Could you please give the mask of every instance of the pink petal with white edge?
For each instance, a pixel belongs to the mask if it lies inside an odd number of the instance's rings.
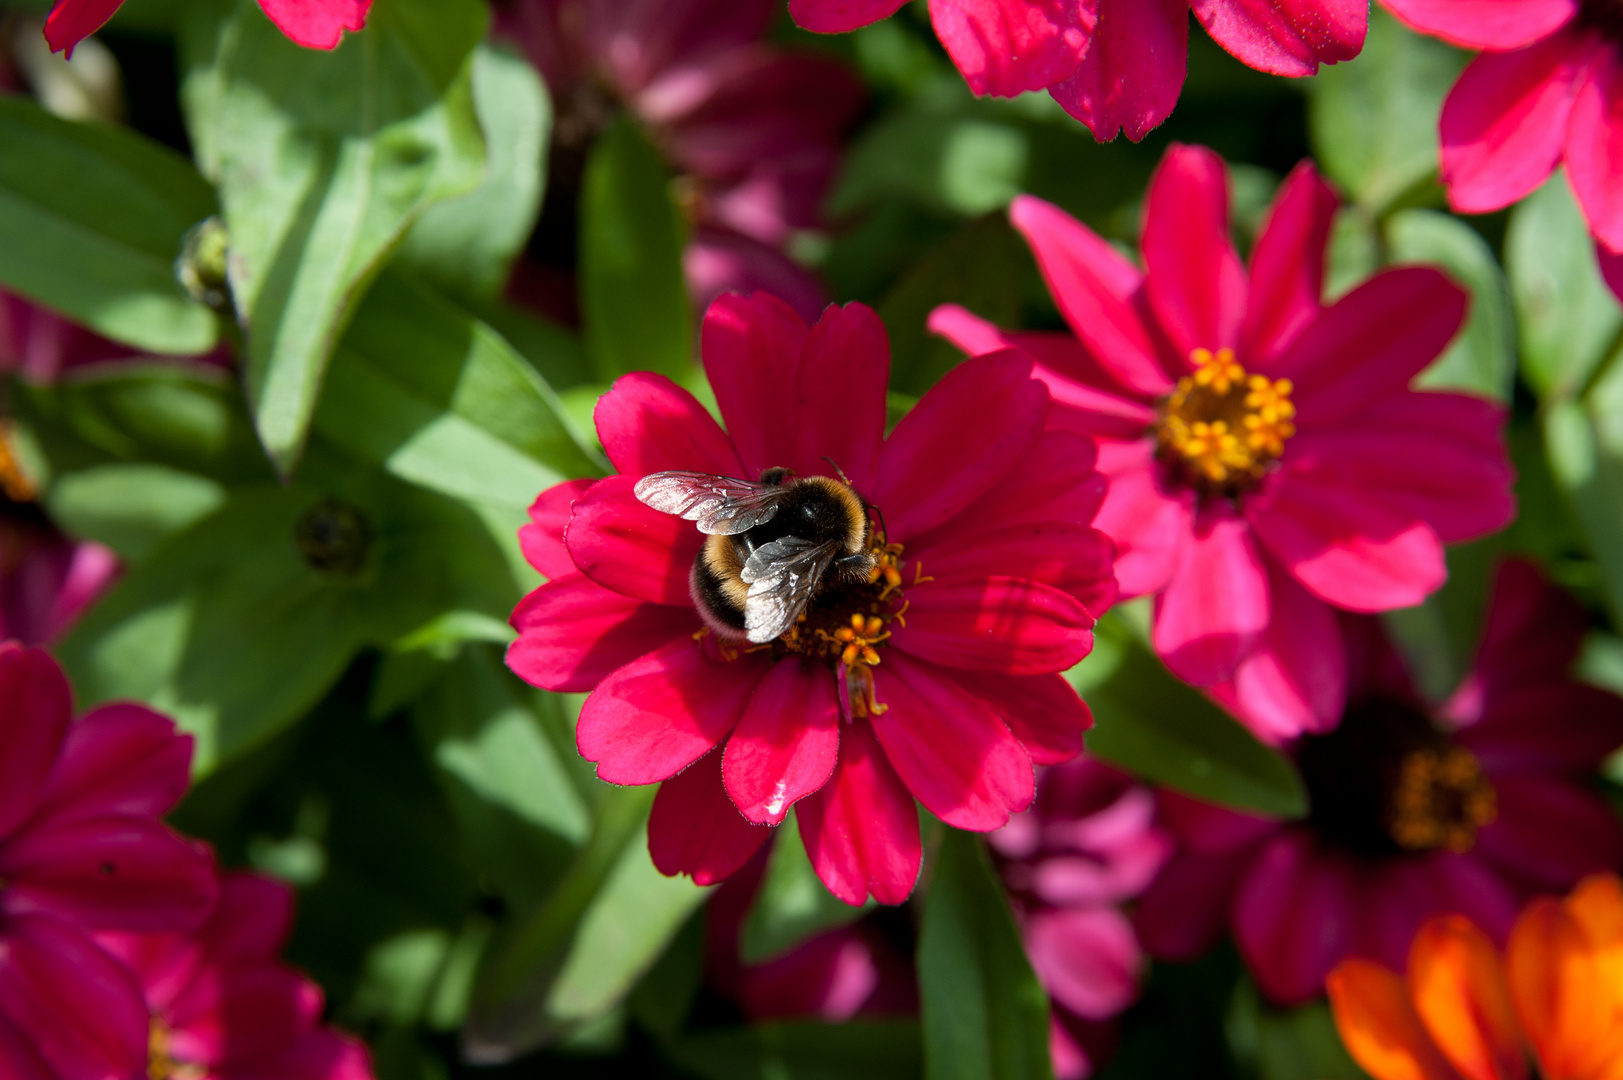
[[[1030,917],[1023,929],[1027,954],[1044,989],[1059,1003],[1075,1014],[1092,1019],[1104,1019],[1122,1012],[1136,999],[1143,958],[1130,922],[1113,906],[1089,909],[1041,911]]]
[[[1188,0],[1098,0],[1097,23],[1088,52],[1074,77],[1048,89],[1066,111],[1088,126],[1097,141],[1107,142],[1123,131],[1131,141],[1139,141],[1168,117],[1176,103],[1187,72]]]
[[[1568,177],[1592,233],[1601,244],[1613,250],[1623,250],[1623,51],[1615,44],[1599,45],[1590,75],[1579,83],[1575,96],[1565,154]]]
[[[1019,578],[999,576],[956,581],[944,578],[907,589],[906,625],[893,624],[891,643],[904,652],[948,667],[1020,675],[1041,675],[1068,670],[1092,651],[1094,618],[1073,595],[1048,585]]]
[[[1304,161],[1287,177],[1266,218],[1251,254],[1249,300],[1241,337],[1241,354],[1248,369],[1270,372],[1270,362],[1320,313],[1328,242],[1339,199],[1309,161]]]
[[[578,750],[585,759],[598,763],[598,778],[613,784],[648,784],[668,778],[697,761],[734,729],[767,668],[749,658],[732,661],[712,659],[700,644],[678,640],[625,666],[604,680],[583,705],[576,730]]]
[[[636,478],[622,475],[602,479],[575,501],[571,520],[565,532],[565,543],[575,564],[584,574],[602,586],[625,596],[660,604],[679,606],[690,605],[689,574],[704,537],[692,522],[650,508],[638,500],[634,492]]]
[[[563,540],[574,502],[597,482],[593,479],[578,479],[563,482],[543,491],[529,509],[530,523],[520,528],[519,539],[521,550],[530,565],[549,580],[577,572]]]
[[[1325,603],[1309,593],[1274,562],[1267,561],[1270,608],[1269,624],[1261,640],[1236,671],[1231,689],[1236,713],[1263,742],[1278,746],[1303,733],[1330,731],[1341,719],[1347,692],[1346,653],[1335,615]]]
[[[1174,673],[1194,685],[1205,686],[1228,679],[1263,638],[1271,613],[1267,571],[1250,530],[1227,503],[1215,503],[1202,511],[1182,549],[1182,557],[1166,586],[1156,598],[1152,638],[1155,649]]]
[[[702,327],[701,348],[704,366],[732,440],[751,475],[741,478],[753,480],[764,469],[789,465],[795,453],[792,402],[795,374],[810,330],[791,307],[770,294],[758,292],[746,297],[730,294],[717,298],[706,312]]]
[[[727,741],[722,762],[722,776],[729,796],[748,821],[775,826],[784,820],[790,807],[828,782],[838,756],[840,708],[836,680],[825,664],[788,658],[776,662],[757,686],[735,731]]]
[[[1082,62],[1095,24],[1094,0],[931,0],[930,10],[935,32],[974,94],[1006,97],[1039,90],[1071,77]]]
[[[101,28],[121,7],[125,0],[60,0],[51,10],[45,22],[44,35],[52,52],[65,52],[70,58],[75,45]]]
[[[1006,824],[1011,813],[1027,808],[1036,791],[1030,757],[1008,728],[988,707],[959,688],[948,673],[891,651],[877,675],[875,695],[884,710],[869,721],[893,768],[915,797],[943,821],[956,828],[987,832]]]
[[[364,29],[372,0],[257,0],[266,14],[294,43],[307,48],[325,50],[335,49],[340,43],[345,31],[358,32]]]
[[[33,812],[67,733],[71,716],[71,690],[60,668],[46,653],[8,642],[0,645],[0,836],[7,834]]]
[[[507,651],[506,664],[529,684],[558,692],[583,692],[591,690],[619,668],[670,643],[687,638],[703,627],[692,608],[646,603],[606,589],[577,572],[548,583],[528,594],[515,609],[511,622],[520,635]]]
[[[1349,611],[1372,613],[1417,605],[1444,583],[1447,573],[1441,541],[1429,525],[1383,501],[1377,492],[1339,481],[1332,475],[1287,469],[1277,473],[1263,491],[1245,500],[1245,515],[1269,553],[1284,564],[1296,580],[1321,599]]]
[[[1281,357],[1273,373],[1293,379],[1298,429],[1304,431],[1354,417],[1406,389],[1412,379],[1444,351],[1463,325],[1469,302],[1468,294],[1438,270],[1428,267],[1407,267],[1381,271],[1328,308],[1301,333]]]
[[[801,475],[830,474],[837,465],[860,493],[874,488],[886,423],[886,399],[889,371],[889,346],[885,328],[873,310],[858,303],[841,308],[831,306],[810,331],[794,381],[794,428],[798,434],[796,456],[788,463]]]
[[[888,17],[903,6],[906,0],[790,0],[789,8],[791,16],[799,26],[816,33],[832,34],[845,33]]]
[[[1160,362],[1153,339],[1137,309],[1136,300],[1143,283],[1143,274],[1104,239],[1057,207],[1035,197],[1019,195],[1009,209],[1010,220],[1030,246],[1050,292],[1071,329],[1122,387],[1145,397],[1154,397],[1171,390],[1172,382]]]
[[[1110,484],[1094,525],[1112,539],[1117,546],[1116,577],[1123,599],[1154,593],[1165,587],[1180,561],[1193,529],[1195,499],[1191,492],[1168,493],[1160,484],[1153,440],[1141,439],[1130,442],[1100,442],[1100,467]]]
[[[796,816],[807,855],[820,878],[833,894],[854,907],[865,902],[870,893],[879,903],[895,905],[906,901],[918,878],[922,852],[917,810],[912,795],[895,772],[866,722],[858,721],[843,728],[839,761],[827,785],[798,804]]]
[[[1369,5],[1362,0],[1192,0],[1192,10],[1214,40],[1232,55],[1254,69],[1288,77],[1303,77],[1315,74],[1320,64],[1350,60],[1361,52],[1367,30]]]
[[[1470,213],[1490,212],[1519,201],[1547,179],[1560,161],[1569,140],[1570,121],[1577,84],[1591,64],[1592,51],[1577,34],[1565,32],[1515,52],[1483,54],[1471,62],[1447,97],[1440,119],[1441,175],[1454,210]]]
[[[0,1015],[20,1032],[57,1075],[58,1080],[114,1080],[143,1074],[147,1064],[149,1017],[139,989],[125,969],[72,926],[44,918],[17,918],[9,920],[0,950]]]
[[[194,742],[192,736],[180,733],[171,719],[134,703],[116,703],[98,707],[70,726],[59,757],[41,801],[40,816],[62,819],[107,814],[157,818],[175,808],[190,785],[190,765]]]
[[[879,476],[871,493],[863,492],[884,514],[891,539],[903,543],[952,517],[994,487],[1031,450],[1041,433],[1050,407],[1046,388],[1031,377],[1031,359],[1011,349],[966,361],[952,370],[923,396],[915,408],[901,419],[883,446]]]
[[[1235,896],[1232,911],[1234,933],[1241,952],[1265,996],[1276,1004],[1295,1005],[1318,994],[1331,967],[1352,950],[1358,934],[1357,870],[1343,855],[1317,848],[1315,840],[1305,830],[1293,829],[1273,839],[1257,858]]]
[[[1147,294],[1161,325],[1181,359],[1187,361],[1195,349],[1215,350],[1236,347],[1245,310],[1248,285],[1242,264],[1229,235],[1228,171],[1221,157],[1207,148],[1173,143],[1153,175],[1146,201],[1141,245],[1147,273]]]
[[[618,379],[608,392],[599,399],[594,411],[596,430],[608,456],[618,472],[635,480],[653,472],[680,469],[742,478],[745,468],[727,435],[693,395],[664,376],[647,372],[633,372]]]
[[[1060,764],[1078,756],[1083,751],[1083,736],[1093,725],[1092,714],[1070,683],[1060,674],[1027,676],[961,671],[954,673],[959,685],[993,710],[1023,745],[1034,763],[1044,765]]]
[[[701,887],[722,881],[743,867],[772,835],[770,827],[749,823],[726,795],[720,771],[721,753],[711,753],[680,773],[664,781],[655,797],[648,824],[648,847],[655,866],[668,877],[686,873]]]
[[[1580,0],[1382,0],[1383,5],[1401,21],[1417,31],[1435,36],[1463,48],[1503,51],[1528,45],[1564,26],[1577,16]]]

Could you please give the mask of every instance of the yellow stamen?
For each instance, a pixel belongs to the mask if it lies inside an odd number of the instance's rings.
[[[1162,458],[1181,469],[1186,479],[1205,493],[1235,495],[1257,481],[1282,454],[1286,442],[1295,432],[1295,409],[1290,397],[1293,387],[1289,379],[1270,380],[1262,375],[1250,374],[1235,360],[1232,349],[1195,349],[1191,356],[1196,371],[1180,379],[1173,391],[1160,405],[1156,431]]]
[[[1398,845],[1408,851],[1449,850],[1460,854],[1473,848],[1478,830],[1494,821],[1497,815],[1496,792],[1483,773],[1476,757],[1462,747],[1450,746],[1444,749],[1425,748],[1408,753],[1402,760],[1388,810],[1387,830]]]
[[[13,502],[32,502],[38,493],[36,484],[24,472],[14,445],[14,423],[8,419],[0,418],[0,491]]]

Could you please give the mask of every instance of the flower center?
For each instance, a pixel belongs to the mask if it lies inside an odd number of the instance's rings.
[[[1310,824],[1324,839],[1358,855],[1381,857],[1441,850],[1463,853],[1473,848],[1478,830],[1496,820],[1497,794],[1474,755],[1436,728],[1423,713],[1403,701],[1371,700],[1349,709],[1336,731],[1303,739],[1297,756],[1311,797]]]
[[[1160,403],[1155,430],[1161,459],[1204,495],[1236,496],[1258,482],[1283,452],[1285,442],[1295,433],[1292,385],[1289,379],[1270,380],[1262,375],[1249,374],[1234,358],[1233,350],[1195,350],[1191,356],[1197,370],[1180,379],[1173,391]]]
[[[175,1060],[170,1054],[171,1032],[162,1020],[154,1017],[150,1026],[148,1066],[146,1072],[147,1080],[202,1080],[207,1074],[207,1070],[199,1066]]]

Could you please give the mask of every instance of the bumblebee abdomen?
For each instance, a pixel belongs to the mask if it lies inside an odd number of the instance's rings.
[[[708,538],[696,557],[690,573],[690,595],[700,615],[713,630],[726,637],[744,637],[745,611],[748,587],[740,577],[742,561],[735,541],[740,538],[713,534]]]

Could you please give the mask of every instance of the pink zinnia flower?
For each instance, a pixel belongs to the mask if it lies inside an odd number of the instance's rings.
[[[1225,167],[1209,149],[1174,145],[1151,181],[1142,234],[1143,272],[1100,237],[1050,204],[1025,196],[1014,201],[1010,217],[1028,241],[1061,312],[1075,334],[1001,332],[959,308],[937,309],[930,326],[973,354],[1014,344],[1032,353],[1055,398],[1050,425],[1098,437],[1100,466],[1112,482],[1097,523],[1118,545],[1117,577],[1124,596],[1155,595],[1153,645],[1175,674],[1200,687],[1232,679],[1254,731],[1270,741],[1333,726],[1341,713],[1346,676],[1334,608],[1371,613],[1418,604],[1447,577],[1442,545],[1483,535],[1509,523],[1515,512],[1499,404],[1462,394],[1411,390],[1409,384],[1449,343],[1464,320],[1468,296],[1435,268],[1412,267],[1384,270],[1327,308],[1321,304],[1326,245],[1337,199],[1306,162],[1286,180],[1252,253],[1248,274],[1230,240]]]
[[[915,797],[948,825],[982,832],[999,827],[1034,797],[1033,762],[1065,761],[1079,752],[1090,714],[1061,674],[1091,651],[1093,614],[1114,600],[1110,542],[1089,526],[1104,489],[1088,438],[1043,430],[1050,398],[1024,358],[1010,351],[966,363],[948,375],[885,437],[888,346],[883,326],[866,306],[831,307],[810,330],[782,300],[761,294],[719,298],[704,319],[702,353],[727,432],[688,393],[662,377],[636,372],[621,379],[596,407],[597,431],[620,476],[562,484],[539,497],[522,540],[531,563],[552,579],[519,604],[509,665],[532,684],[559,691],[590,691],[577,727],[578,748],[608,783],[664,782],[654,804],[648,839],[656,866],[707,883],[726,878],[750,858],[794,804],[808,855],[826,886],[845,901],[900,903],[912,891],[921,858]],[[869,506],[874,578],[820,594],[802,622],[761,647],[724,640],[701,619],[690,596],[689,573],[705,538],[692,523],[643,505],[633,492],[640,477],[682,469],[751,481],[779,466],[800,477],[843,475]]]
[[[1344,616],[1351,690],[1346,717],[1332,734],[1307,736],[1293,747],[1311,795],[1312,813],[1301,823],[1272,822],[1165,792],[1161,808],[1185,846],[1140,902],[1137,925],[1147,948],[1158,957],[1187,958],[1204,951],[1228,924],[1261,989],[1275,1001],[1294,1004],[1317,994],[1331,968],[1344,957],[1363,956],[1399,968],[1422,921],[1448,911],[1466,915],[1503,942],[1521,899],[1540,891],[1563,890],[1590,872],[1615,867],[1623,857],[1623,829],[1590,781],[1601,760],[1623,743],[1623,698],[1573,681],[1569,673],[1588,625],[1582,608],[1522,561],[1502,565],[1473,671],[1446,704],[1434,709],[1422,703],[1375,619]]]
[[[1387,7],[1408,26],[1462,47],[1485,50],[1463,72],[1445,102],[1441,117],[1441,175],[1454,210],[1470,213],[1491,212],[1513,204],[1532,192],[1564,162],[1571,187],[1598,243],[1615,257],[1623,255],[1623,9],[1613,0],[1383,0]]]
[[[293,893],[288,886],[254,874],[236,873],[223,877],[217,905],[207,921],[193,933],[100,934],[99,944],[126,964],[140,984],[150,1015],[150,1047],[143,1077],[166,1080],[371,1080],[373,1074],[366,1048],[356,1040],[321,1024],[323,997],[320,987],[281,961],[278,955],[292,927]]]
[[[1243,63],[1265,72],[1294,77],[1313,75],[1321,64],[1351,59],[1361,51],[1367,27],[1367,3],[1362,0],[930,0],[931,18],[938,36],[975,94],[1005,96],[1045,89],[1102,142],[1123,131],[1136,142],[1167,118],[1176,103],[1186,75],[1188,20],[1190,9],[1216,42]],[[894,14],[906,0],[790,0],[790,13],[803,28],[822,33],[847,32]]]
[[[312,49],[331,50],[338,46],[345,31],[358,32],[364,28],[372,0],[257,0],[264,13],[296,44]],[[44,33],[52,51],[65,51],[69,56],[76,44],[102,27],[121,7],[125,0],[58,0],[47,19]]]
[[[1052,1001],[1051,1054],[1057,1078],[1074,1080],[1091,1075],[1110,1040],[1110,1022],[1138,998],[1144,963],[1137,937],[1121,906],[1141,895],[1173,852],[1174,838],[1156,822],[1155,798],[1150,790],[1123,773],[1086,757],[1049,769],[1041,780],[1035,804],[989,838],[1013,901],[1031,963]]]
[[[105,705],[72,722],[69,685],[55,662],[41,651],[0,643],[0,1073],[25,1080],[126,1080],[147,1066],[148,1023],[140,992],[127,970],[93,942],[87,930],[184,931],[204,919],[217,896],[211,855],[160,823],[188,787],[192,739],[176,733],[171,721],[138,705]]]
[[[690,291],[701,309],[723,291],[769,290],[786,298],[806,319],[814,319],[824,303],[823,289],[812,275],[782,252],[793,231],[822,226],[820,207],[837,165],[842,136],[862,104],[862,86],[846,67],[825,57],[787,52],[761,42],[776,11],[770,0],[518,0],[498,12],[498,32],[519,42],[544,75],[559,110],[554,135],[564,157],[579,156],[618,102],[639,119],[682,179],[686,212],[696,227],[683,260]]]

